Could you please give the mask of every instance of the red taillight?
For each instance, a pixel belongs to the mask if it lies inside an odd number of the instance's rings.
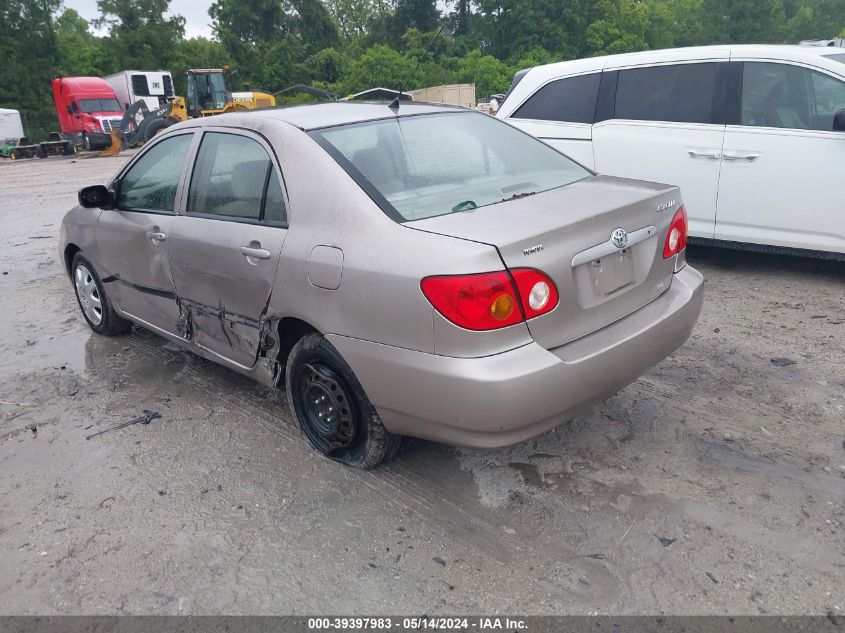
[[[480,331],[503,328],[546,313],[557,305],[558,297],[557,289],[549,278],[541,272],[531,269],[515,269],[511,274],[505,271],[466,275],[441,276],[427,277],[421,281],[422,292],[435,308],[448,320],[465,329]]]
[[[664,246],[663,253],[664,259],[668,259],[680,252],[686,247],[688,230],[687,215],[683,205],[675,214],[670,225]]]
[[[521,268],[511,270],[516,285],[526,319],[530,319],[549,312],[557,306],[558,300],[558,293],[555,285],[547,275],[535,269]]]

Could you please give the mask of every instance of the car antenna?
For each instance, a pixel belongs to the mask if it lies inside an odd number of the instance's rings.
[[[403,84],[399,92],[392,102],[390,103],[388,107],[397,111],[400,106],[400,99],[403,94],[406,87],[415,74],[422,62],[427,56],[436,41],[439,37],[444,27],[445,23],[441,23],[440,27],[435,36],[431,41],[421,57],[419,59],[413,70]]]

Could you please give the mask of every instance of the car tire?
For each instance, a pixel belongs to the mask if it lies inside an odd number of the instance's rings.
[[[92,264],[80,252],[76,252],[71,264],[71,277],[78,303],[84,318],[92,330],[98,334],[109,336],[114,336],[127,333],[131,327],[131,322],[123,318],[116,313]]]
[[[11,150],[9,154],[10,161],[11,160],[17,160],[18,158],[18,152],[15,150]]]
[[[383,425],[377,413],[351,369],[338,352],[321,334],[310,334],[297,341],[289,355],[286,368],[286,386],[289,405],[304,434],[313,448],[329,458],[355,468],[369,469],[394,457],[400,449],[402,438],[389,432]]]
[[[89,136],[86,132],[82,132],[82,145],[85,151],[91,151],[92,147],[91,140]]]

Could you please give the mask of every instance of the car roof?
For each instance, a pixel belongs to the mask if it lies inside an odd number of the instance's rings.
[[[356,102],[352,101],[270,108],[238,113],[242,115],[268,118],[286,122],[306,131],[322,128],[368,121],[418,115],[450,112],[471,111],[466,108],[440,104],[418,103],[408,103],[402,102],[398,110],[390,108],[388,102]],[[202,120],[212,125],[217,117],[210,117]]]
[[[602,69],[609,64],[616,66],[622,63],[638,64],[651,62],[658,63],[707,58],[710,55],[722,55],[739,58],[750,56],[757,56],[800,60],[812,57],[823,57],[845,52],[842,48],[814,46],[758,44],[735,45],[717,45],[648,50],[635,52],[562,61],[533,67],[528,69],[535,77],[539,75],[551,77],[561,74],[568,74],[572,72],[588,72]]]

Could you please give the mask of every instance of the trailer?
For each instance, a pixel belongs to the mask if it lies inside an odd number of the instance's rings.
[[[0,108],[0,139],[18,139],[24,136],[24,132],[21,120],[21,116],[18,110],[12,109]]]
[[[171,72],[162,70],[152,71],[125,70],[104,77],[105,81],[111,86],[124,109],[128,110],[131,106],[140,101],[144,102],[148,110],[154,111],[164,107],[174,96],[173,82]]]
[[[77,154],[77,147],[72,141],[62,138],[61,134],[54,132],[49,134],[48,140],[38,144],[37,154],[39,158],[45,158],[49,156],[56,156],[63,155],[65,156]]]
[[[49,156],[68,155],[73,155],[77,153],[77,148],[72,141],[62,138],[59,133],[54,132],[49,135],[48,141],[33,144],[28,137],[8,138],[0,147],[0,156],[14,160],[30,158],[45,158]]]

